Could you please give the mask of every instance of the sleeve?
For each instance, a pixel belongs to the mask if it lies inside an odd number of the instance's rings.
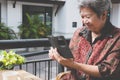
[[[119,73],[120,75],[120,37],[119,39],[116,43],[116,44],[112,46],[114,46],[112,50],[111,50],[106,58],[102,63],[98,65],[99,71],[102,76],[102,77],[107,78],[115,78],[119,76],[120,78]]]

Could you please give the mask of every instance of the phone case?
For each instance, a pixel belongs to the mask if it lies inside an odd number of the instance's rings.
[[[73,58],[73,56],[70,49],[69,48],[69,47],[64,37],[65,36],[59,36],[53,37],[55,36],[50,36],[49,39],[50,43],[53,48],[57,48],[58,51],[60,55],[64,57],[65,58]]]

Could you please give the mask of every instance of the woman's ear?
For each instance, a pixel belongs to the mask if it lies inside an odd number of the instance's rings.
[[[102,15],[102,19],[105,20],[108,16],[108,11],[104,11]]]

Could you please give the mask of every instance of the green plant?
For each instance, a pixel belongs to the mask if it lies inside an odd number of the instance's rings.
[[[25,39],[32,38],[30,39],[35,38],[44,38],[48,36],[51,32],[51,27],[49,27],[43,24],[40,20],[38,15],[31,16],[28,14],[26,14],[27,19],[26,23],[27,22],[26,24],[22,24],[18,27],[20,32],[19,31],[20,37],[23,39]]]
[[[16,35],[12,29],[10,29],[7,25],[6,27],[4,23],[0,23],[0,40],[15,39],[16,37],[17,39]]]
[[[3,70],[8,69],[8,70],[14,67],[14,65],[24,64],[23,63],[25,62],[25,58],[19,55],[12,51],[6,52],[8,51],[2,50],[0,52],[0,70]]]

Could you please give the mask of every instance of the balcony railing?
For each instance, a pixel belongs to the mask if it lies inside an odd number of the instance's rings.
[[[56,76],[58,72],[58,63],[55,61],[50,60],[52,59],[40,59],[38,60],[32,60],[28,61],[24,64],[19,66],[15,66],[14,70],[15,69],[16,70],[20,70],[18,69],[24,70],[33,74],[37,76],[38,77],[39,77],[43,80],[54,80],[54,79]]]
[[[54,80],[54,79],[57,74],[58,73],[62,71],[63,71],[63,67],[55,61],[52,60],[48,58],[48,50],[46,50],[46,46],[48,49],[50,46],[50,44],[47,38],[44,39],[44,38],[40,39],[29,39],[13,40],[0,40],[0,49],[4,49],[8,50],[9,49],[13,49],[17,51],[15,52],[21,55],[25,56],[26,60],[27,60],[25,64],[21,65],[17,65],[13,68],[16,70],[23,69],[21,70],[26,70],[26,71],[31,73],[43,79],[44,80]],[[43,48],[44,46],[45,50],[40,50],[28,51],[29,48],[37,48],[38,46],[38,48],[42,47]],[[25,51],[18,51],[18,49],[22,49],[25,48]],[[66,39],[69,44],[69,40],[71,39]],[[58,43],[62,44],[62,40],[61,42]]]

